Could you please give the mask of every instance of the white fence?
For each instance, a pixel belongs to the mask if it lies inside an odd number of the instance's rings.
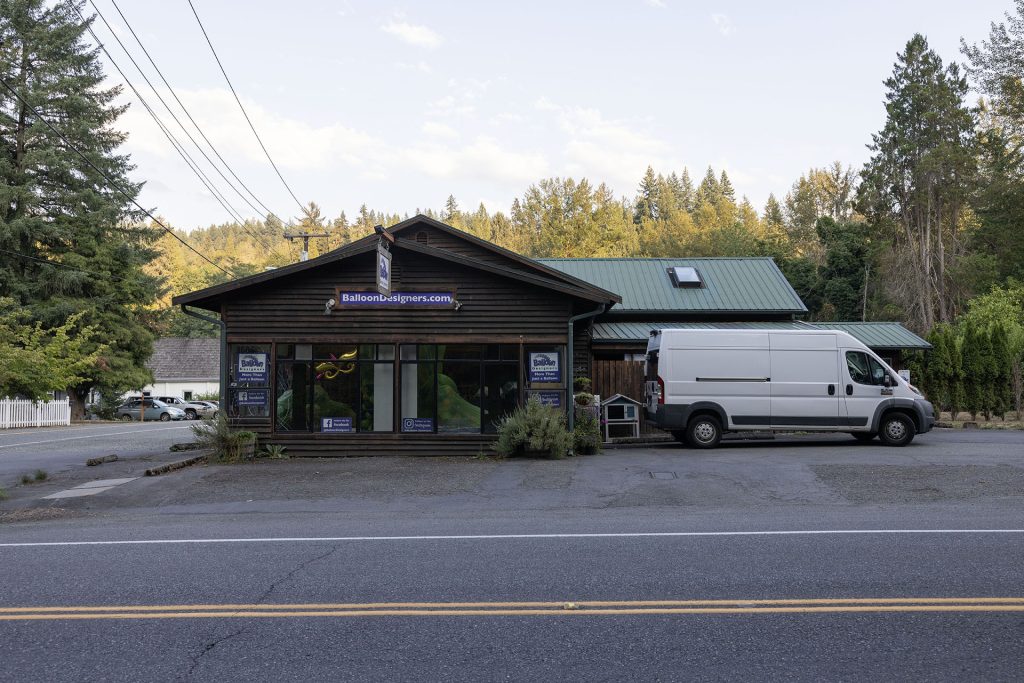
[[[71,409],[69,399],[34,402],[30,400],[14,399],[0,399],[0,429],[6,429],[23,427],[64,426],[70,425]]]

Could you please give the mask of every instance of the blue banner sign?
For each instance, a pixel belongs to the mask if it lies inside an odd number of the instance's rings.
[[[557,408],[562,406],[562,392],[558,391],[538,391],[536,392],[531,392],[531,396],[537,397],[541,404],[547,406],[555,407]]]
[[[529,352],[529,381],[540,383],[556,383],[561,382],[560,355],[556,350],[551,352]]]
[[[451,292],[419,292],[397,291],[387,296],[378,292],[358,291],[346,291],[338,290],[336,299],[337,304],[336,308],[353,307],[377,307],[449,308],[455,308],[455,294]]]
[[[434,424],[432,418],[402,418],[402,432],[433,432]]]
[[[269,354],[265,353],[238,353],[236,381],[241,382],[260,384],[269,384],[269,365],[268,360]]]
[[[264,389],[252,389],[248,390],[236,390],[237,401],[237,405],[242,406],[248,406],[265,407],[268,403],[268,390]]]
[[[352,418],[348,417],[325,417],[321,419],[321,432],[328,433],[350,433],[353,431]]]

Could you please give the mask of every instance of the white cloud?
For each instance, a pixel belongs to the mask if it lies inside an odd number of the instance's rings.
[[[395,64],[396,68],[405,71],[414,71],[425,74],[432,73],[433,70],[431,66],[422,60],[413,63],[405,62],[398,62]]]
[[[457,138],[460,134],[453,128],[441,123],[431,121],[427,121],[422,125],[421,129],[424,134],[434,137],[453,139]]]
[[[534,181],[547,173],[548,165],[546,158],[540,153],[516,150],[503,147],[494,138],[479,136],[468,146],[455,148],[434,144],[419,145],[404,151],[403,155],[413,166],[430,175],[442,178],[469,178],[523,184]]]
[[[607,181],[618,191],[631,191],[649,165],[659,169],[676,168],[682,165],[666,154],[669,144],[628,123],[607,118],[598,109],[558,105],[544,97],[535,102],[535,109],[553,114],[555,122],[565,135],[563,168],[557,172],[578,176],[585,176],[597,182]]]
[[[711,15],[711,19],[714,24],[721,35],[727,37],[731,35],[734,31],[734,26],[729,16],[725,14],[717,13]]]
[[[393,18],[379,28],[385,32],[408,44],[432,49],[438,47],[442,42],[441,36],[427,26],[412,24],[400,18]]]
[[[645,0],[646,4],[652,7],[663,9],[667,7],[666,1],[662,0]]]

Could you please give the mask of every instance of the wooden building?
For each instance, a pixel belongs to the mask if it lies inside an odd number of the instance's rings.
[[[566,406],[572,370],[567,353],[576,325],[622,300],[617,295],[420,215],[391,228],[391,296],[386,298],[375,291],[378,239],[373,235],[317,258],[173,298],[175,304],[219,313],[227,340],[226,406],[232,425],[257,432],[262,442],[285,445],[293,455],[475,454],[493,441],[497,421],[533,393],[547,404]]]
[[[391,227],[391,297],[376,292],[378,236],[368,237],[317,258],[173,298],[176,306],[218,312],[227,346],[223,370],[227,414],[234,426],[258,432],[262,442],[285,445],[293,455],[474,454],[490,447],[499,420],[533,393],[545,403],[568,408],[573,375],[592,377],[595,393],[642,399],[643,358],[650,329],[683,326],[800,327],[806,307],[770,258],[692,259],[528,259],[422,215]],[[890,360],[904,348],[928,348],[927,343],[895,323],[836,323]],[[879,340],[900,348],[879,347]]]

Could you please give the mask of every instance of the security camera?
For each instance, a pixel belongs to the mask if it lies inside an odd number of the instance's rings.
[[[334,298],[331,298],[326,301],[325,306],[324,315],[330,315],[332,309],[336,306],[337,302]]]
[[[456,310],[456,311],[460,310],[463,304],[459,301],[457,299],[454,303],[454,310]]]

